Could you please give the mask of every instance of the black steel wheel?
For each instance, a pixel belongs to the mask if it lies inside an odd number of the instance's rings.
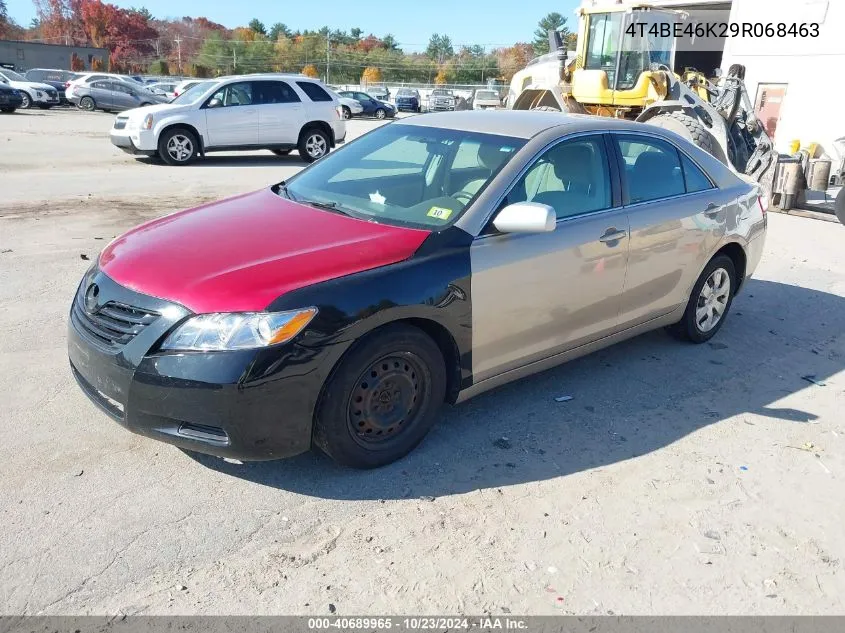
[[[363,338],[345,355],[325,384],[316,411],[313,438],[314,444],[340,464],[357,468],[373,468],[388,464],[406,455],[422,440],[436,421],[438,411],[444,400],[446,387],[444,359],[437,344],[419,328],[401,324],[384,327]]]

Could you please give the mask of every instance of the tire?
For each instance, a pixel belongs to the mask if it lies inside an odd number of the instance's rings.
[[[272,152],[273,153],[278,156],[286,156],[290,154],[292,150],[288,149],[273,149]]]
[[[298,145],[298,151],[302,159],[310,163],[319,159],[328,154],[330,147],[330,141],[328,135],[322,130],[316,127],[310,127],[302,131]]]
[[[158,147],[158,153],[162,160],[169,165],[174,166],[180,166],[187,165],[195,161],[199,153],[199,144],[195,135],[190,131],[181,127],[167,129],[160,137]]]
[[[835,212],[837,217],[842,224],[845,225],[845,187],[843,187],[838,194],[835,200],[834,205]]]
[[[346,106],[342,106],[342,113],[343,119],[348,120],[352,118],[352,114],[350,108]]]
[[[386,111],[383,108],[379,108],[375,110],[374,115],[375,118],[380,120],[385,119],[386,115]]]
[[[684,315],[680,321],[669,328],[670,332],[680,339],[690,341],[694,343],[703,343],[711,339],[719,330],[726,320],[736,288],[736,271],[732,260],[727,255],[717,255],[707,265],[693,287]],[[712,310],[698,311],[706,306],[701,304],[708,301],[704,293],[705,286],[714,287],[711,282],[715,282],[715,287],[724,287],[724,283],[728,284],[724,300],[720,301],[718,297],[723,295],[710,294],[713,298],[711,306],[721,310],[718,320],[708,328],[706,324],[702,327],[701,314],[713,314]],[[719,271],[728,278],[726,282],[719,279]]]
[[[23,101],[20,107],[22,109],[30,109],[32,106],[32,100],[28,93],[22,90],[20,91]]]
[[[701,122],[681,111],[674,111],[669,113],[660,114],[646,121],[646,123],[674,132],[685,138],[714,157],[718,158],[719,154],[716,149],[718,146],[714,137],[704,126]]]
[[[96,108],[96,104],[93,98],[89,96],[81,97],[78,108],[89,112],[93,112]]]
[[[314,444],[339,464],[355,468],[376,468],[393,462],[405,456],[419,444],[435,423],[446,392],[446,370],[442,354],[433,340],[418,328],[399,324],[384,327],[363,338],[345,355],[324,385],[315,415],[313,439]]]

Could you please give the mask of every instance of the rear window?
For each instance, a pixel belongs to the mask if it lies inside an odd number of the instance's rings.
[[[315,83],[300,81],[296,83],[310,99],[315,102],[328,102],[332,101],[332,97],[321,87]]]
[[[476,94],[476,98],[480,99],[491,100],[497,100],[498,98],[497,94],[493,91],[478,91]]]

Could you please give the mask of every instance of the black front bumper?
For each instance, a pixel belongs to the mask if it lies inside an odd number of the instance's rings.
[[[111,140],[112,144],[127,153],[133,155],[141,155],[151,157],[158,153],[154,150],[141,150],[136,147],[130,137],[118,136],[111,136]]]
[[[320,349],[290,344],[259,350],[178,353],[157,351],[165,336],[191,313],[182,306],[137,293],[121,286],[94,268],[85,277],[76,295],[69,319],[68,352],[72,373],[87,396],[103,411],[130,431],[193,451],[244,460],[266,460],[291,456],[310,449],[313,412],[326,373],[318,370],[325,353]],[[116,305],[137,307],[137,313],[152,314],[152,321],[125,343],[111,344],[96,333],[98,309]],[[94,315],[84,307],[86,290],[94,283],[100,288]]]

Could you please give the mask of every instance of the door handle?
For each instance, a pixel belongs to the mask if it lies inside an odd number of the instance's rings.
[[[605,243],[609,243],[616,242],[627,236],[627,232],[622,230],[616,230],[615,227],[610,227],[599,239],[600,242]]]
[[[713,218],[717,216],[721,209],[722,208],[713,203],[709,203],[703,213],[708,217]]]

